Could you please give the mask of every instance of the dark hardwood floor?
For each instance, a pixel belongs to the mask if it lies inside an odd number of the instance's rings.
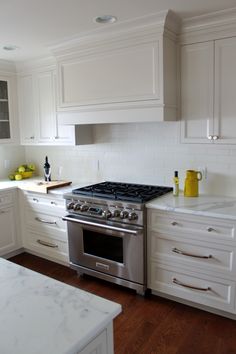
[[[115,354],[208,354],[229,354],[236,353],[236,321],[231,320],[151,295],[145,298],[137,295],[131,290],[87,276],[78,278],[76,272],[66,267],[28,254],[24,253],[10,259],[11,261],[66,283],[119,303],[122,305],[123,311],[114,321],[114,332]]]

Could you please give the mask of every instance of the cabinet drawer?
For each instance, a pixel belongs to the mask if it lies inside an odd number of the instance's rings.
[[[43,236],[32,231],[28,231],[27,236],[27,241],[26,248],[40,253],[49,257],[66,261],[68,261],[68,243],[64,241],[62,241],[52,237]]]
[[[48,208],[49,206],[56,209],[57,208],[65,210],[65,200],[61,198],[55,198],[48,196],[43,196],[36,194],[25,193],[25,199],[26,205],[27,205],[33,208],[36,207],[44,207]]]
[[[235,283],[229,280],[215,278],[204,275],[200,276],[188,271],[184,271],[167,267],[155,262],[153,262],[151,266],[151,275],[149,283],[151,289],[194,302],[233,313],[235,313],[234,296],[235,298]]]
[[[13,202],[13,197],[12,193],[1,193],[0,196],[0,208],[6,205],[12,204]]]
[[[48,213],[38,212],[33,210],[27,209],[26,213],[26,219],[27,225],[28,225],[36,229],[42,233],[46,232],[55,232],[62,231],[66,232],[66,222],[62,220],[61,216],[53,215],[52,215]]]
[[[168,264],[180,266],[191,267],[195,271],[202,271],[214,274],[222,273],[225,276],[235,279],[236,275],[235,250],[232,246],[212,245],[212,243],[200,242],[189,240],[190,241],[183,240],[162,234],[158,234],[152,231],[150,232],[151,242],[150,252],[152,260]]]
[[[178,213],[160,213],[149,209],[148,214],[148,225],[149,229],[159,232],[164,233],[177,234],[182,235],[189,238],[194,238],[201,239],[214,242],[231,241],[235,241],[235,225],[233,221],[199,216],[187,215],[181,215]]]

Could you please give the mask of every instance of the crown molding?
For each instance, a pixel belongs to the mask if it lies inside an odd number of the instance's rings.
[[[122,21],[124,22],[114,24],[110,27],[102,28],[95,31],[91,31],[72,38],[60,43],[50,46],[50,49],[56,57],[63,57],[68,54],[69,55],[83,51],[87,48],[103,48],[107,45],[111,46],[114,41],[116,42],[116,48],[119,41],[124,43],[125,40],[134,39],[141,40],[148,36],[153,36],[153,38],[158,35],[165,35],[176,39],[181,27],[181,22],[179,17],[171,10],[167,10],[161,12],[127,21]]]
[[[181,32],[179,36],[179,40],[182,44],[200,41],[213,40],[227,37],[236,36],[236,8],[232,8],[225,10],[219,11],[207,14],[186,19],[182,20],[182,27]]]
[[[16,74],[16,67],[14,62],[13,61],[3,60],[5,59],[0,59],[0,72],[1,74],[14,75]]]
[[[23,74],[29,72],[37,71],[42,69],[44,70],[48,69],[52,69],[56,67],[56,62],[55,57],[51,56],[50,57],[46,57],[38,58],[31,60],[24,61],[18,62],[15,63],[16,67],[17,74]]]

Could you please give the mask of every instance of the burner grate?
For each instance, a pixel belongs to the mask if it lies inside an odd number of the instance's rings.
[[[77,194],[84,195],[92,197],[96,197],[114,200],[136,202],[143,203],[167,193],[174,189],[170,187],[156,186],[147,185],[133,184],[114,182],[103,182],[100,183],[73,190],[73,194]]]

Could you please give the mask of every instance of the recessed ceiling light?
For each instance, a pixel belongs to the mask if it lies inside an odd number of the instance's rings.
[[[13,51],[19,48],[20,47],[18,47],[14,45],[7,45],[3,47],[4,50],[9,51]]]
[[[101,15],[103,16],[99,16],[94,19],[94,21],[100,24],[109,24],[113,23],[117,21],[117,18],[115,16],[109,15]]]

